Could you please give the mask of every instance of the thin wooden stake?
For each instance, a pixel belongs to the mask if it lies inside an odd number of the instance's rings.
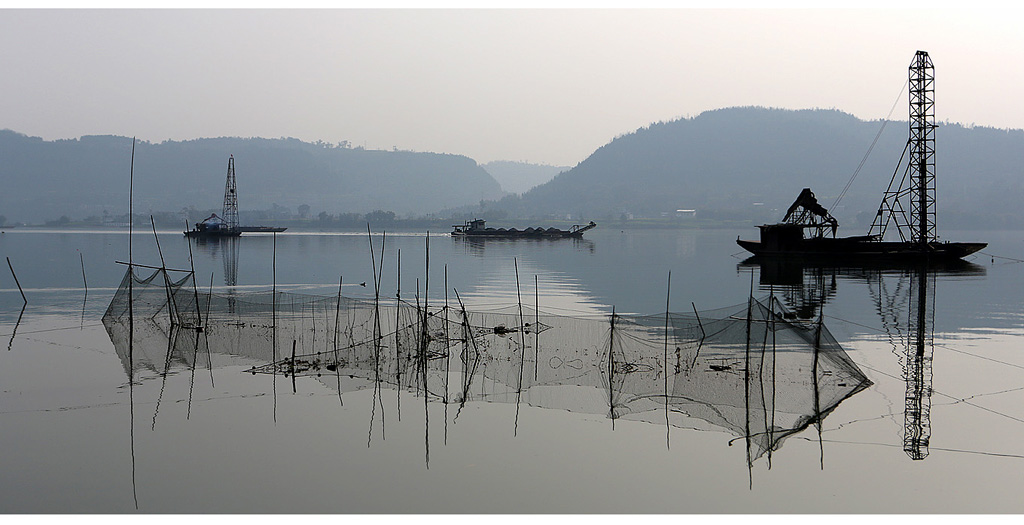
[[[86,310],[88,299],[88,288],[85,269],[84,262],[84,257],[81,251],[79,251],[80,257],[81,266],[83,278],[84,291],[83,300],[83,305],[80,328],[84,330],[84,323],[86,314]]]
[[[13,277],[25,304],[27,304],[27,300],[21,286],[19,281],[13,269],[13,266],[8,256],[6,259]]]
[[[702,339],[706,338],[706,334],[701,322],[699,314],[695,306],[695,303],[691,302],[691,305],[695,314],[695,316],[698,322],[698,325],[701,330],[702,334]]]
[[[523,375],[525,364],[525,355],[526,349],[525,345],[524,322],[520,289],[518,267],[516,257],[514,260],[517,289],[517,296],[519,312],[520,324],[519,328],[521,343],[520,351],[521,357],[517,390],[516,417],[514,431],[514,437],[517,433],[519,408],[522,390]]]
[[[538,379],[539,361],[539,335],[540,331],[539,314],[539,278],[535,273],[535,321],[534,325],[535,343],[535,362],[534,366],[535,378],[534,377],[535,383]]]
[[[130,178],[129,205],[129,241],[128,246],[129,250],[129,268],[133,260],[132,255],[133,219],[133,176],[134,164],[135,136],[133,138],[131,157]]]
[[[670,450],[670,416],[668,386],[669,369],[668,362],[668,347],[669,335],[670,305],[671,281],[671,271],[669,271],[667,283],[666,300],[665,333],[663,363],[664,371],[664,387],[665,409],[666,433],[666,447]]]
[[[87,297],[88,292],[88,288],[85,269],[84,262],[84,256],[80,251],[80,256],[81,266],[83,278],[83,282],[85,290],[85,294]]]
[[[743,372],[744,376],[744,401],[745,423],[745,445],[746,459],[748,471],[748,488],[752,490],[752,476],[753,460],[750,449],[752,440],[751,423],[750,393],[751,369],[750,363],[752,310],[753,302],[753,271],[751,271],[750,290],[748,300],[748,306],[746,316],[746,338],[744,368]]]
[[[168,313],[172,329],[178,324],[176,319],[177,309],[171,289],[171,282],[166,267],[155,226],[155,221],[153,215],[151,215],[151,221],[152,229],[161,262],[161,272],[164,279],[164,286],[168,301]]]
[[[770,287],[769,308],[769,314],[771,319],[770,328],[770,332],[772,336],[772,356],[771,383],[772,387],[771,402],[772,411],[771,416],[771,420],[768,426],[768,431],[769,445],[767,454],[769,469],[771,464],[775,440],[775,435],[776,423],[775,419],[776,411],[776,342],[776,314],[774,310],[774,288],[772,284]]]
[[[695,352],[695,354],[690,366],[694,366],[698,357],[704,341],[706,338],[706,334],[702,325],[702,323],[694,302],[690,302],[692,307],[700,329],[702,333],[702,337]]]
[[[208,363],[208,370],[210,374],[211,382],[211,388],[216,388],[213,370],[212,359],[212,351],[209,344],[208,332],[204,330],[204,336],[205,346],[207,347]],[[210,320],[210,312],[212,301],[212,292],[214,280],[214,272],[211,272],[211,275],[206,307],[206,318]]]
[[[615,326],[615,307],[613,304],[610,322],[609,355],[608,362],[609,392],[610,417],[612,422],[612,431],[615,427],[614,392],[614,359],[613,354],[614,348]]]
[[[424,438],[425,444],[425,464],[429,470],[429,409],[428,411],[429,391],[427,381],[428,377],[427,370],[428,359],[429,331],[429,310],[428,310],[429,298],[429,231],[427,231],[425,241],[425,261],[423,322],[421,336],[421,370],[424,392],[424,398],[425,434]]]
[[[128,245],[129,257],[128,271],[129,275],[129,384],[130,406],[130,434],[132,465],[132,475],[133,497],[136,510],[138,510],[138,502],[136,484],[134,434],[134,413],[133,392],[134,388],[133,369],[133,347],[134,331],[133,308],[133,291],[134,271],[132,265],[133,260],[132,245],[133,223],[133,180],[135,137],[133,137],[130,171],[129,212],[129,241]]]
[[[416,314],[415,321],[413,325],[413,330],[417,337],[415,344],[416,351],[415,355],[416,359],[416,394],[419,395],[420,383],[418,382],[424,351],[423,347],[422,328],[422,323],[420,299],[420,280],[416,277],[415,298],[415,302]]]
[[[296,345],[296,341],[297,340],[293,339],[292,351],[290,365],[290,370],[292,382],[293,390],[293,394],[297,393],[295,374]]]
[[[368,435],[368,448],[372,437],[372,427],[375,416],[376,407],[380,406],[382,421],[382,438],[386,439],[384,432],[384,408],[380,390],[380,349],[382,341],[382,333],[380,319],[380,288],[383,271],[383,261],[386,238],[386,231],[382,236],[380,272],[378,272],[373,246],[370,226],[367,222],[367,233],[374,275],[374,289],[375,293],[374,300],[374,384],[370,424]]]
[[[401,289],[401,249],[397,249],[397,280],[396,295],[395,338],[396,372],[396,382],[399,386],[396,390],[397,404],[397,416],[399,421],[401,421],[401,394],[402,390],[401,375],[402,366],[400,348],[400,333]]]
[[[334,342],[335,370],[337,382],[339,401],[343,408],[344,405],[341,388],[341,375],[340,371],[341,365],[339,356],[338,341],[338,333],[340,318],[340,306],[342,298],[343,276],[340,276],[336,312]]]
[[[443,401],[444,405],[444,443],[447,444],[448,405],[449,401],[448,396],[450,376],[451,354],[448,322],[449,323],[448,285],[447,264],[444,264],[444,283],[445,295],[444,318],[445,356],[446,365],[444,391]]]
[[[276,365],[277,361],[276,344],[277,340],[276,321],[276,307],[277,303],[276,288],[276,232],[273,232],[273,239],[272,266],[272,360],[271,362],[275,364],[272,366],[273,396],[273,419],[276,425],[277,404],[276,389]]]
[[[196,367],[198,360],[198,348],[200,341],[201,336],[202,338],[201,330],[196,330],[195,334],[195,338],[193,358],[193,362],[191,367],[189,393],[186,416],[186,420],[190,420],[191,408],[193,397],[195,379]]]
[[[151,215],[151,225],[155,240],[158,250],[158,254],[160,258],[161,262],[161,268],[166,268],[165,262],[160,245],[158,236],[155,227],[155,221],[153,215]]]
[[[190,239],[186,239],[189,247],[189,254],[190,270],[192,278],[194,291],[194,298],[196,307],[197,321],[198,325],[197,330],[202,331],[204,330],[203,319],[200,306],[196,279],[195,277],[194,262],[192,248],[192,244]],[[188,228],[188,224],[186,220],[186,231]]]

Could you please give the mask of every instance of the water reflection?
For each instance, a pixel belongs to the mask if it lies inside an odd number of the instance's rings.
[[[784,296],[786,304],[802,319],[812,319],[822,307],[835,298],[838,289],[837,280],[847,280],[878,284],[885,280],[908,280],[911,276],[921,273],[935,277],[980,277],[986,274],[985,267],[961,260],[936,262],[926,264],[889,262],[849,265],[793,259],[749,257],[736,267],[741,270],[758,269],[761,290],[773,289]],[[880,297],[874,297],[876,309],[880,308]],[[894,307],[890,301],[886,307]]]
[[[526,243],[534,246],[538,244],[549,245],[562,245],[569,244],[577,251],[595,253],[595,244],[593,240],[582,238],[495,238],[491,239],[474,237],[458,236],[452,236],[453,244],[463,247],[465,253],[482,258],[489,249],[506,250],[510,248],[514,248],[517,244]]]
[[[240,237],[200,237],[189,237],[190,241],[195,242],[196,246],[204,249],[208,251],[213,259],[221,259],[223,266],[224,285],[228,287],[233,287],[237,285],[238,279],[239,245]]]
[[[27,306],[27,302],[23,302],[16,322],[12,330],[9,342],[7,349],[10,351],[13,345],[17,332],[22,320]]]
[[[932,369],[934,349],[936,284],[937,277],[984,276],[986,268],[961,260],[930,264],[910,263],[889,263],[870,265],[847,266],[791,260],[749,258],[738,266],[742,268],[760,267],[760,284],[780,291],[789,306],[802,318],[812,317],[815,312],[821,312],[838,291],[837,280],[842,279],[866,282],[873,303],[889,342],[900,363],[905,384],[903,439],[903,451],[915,461],[928,457],[931,437],[931,423]]]
[[[844,401],[871,384],[819,319],[813,322],[802,321],[772,296],[714,310],[637,315],[610,314],[602,317],[561,315],[521,304],[466,310],[459,295],[429,304],[423,297],[386,304],[365,299],[266,292],[226,296],[196,292],[190,276],[173,282],[158,271],[146,279],[127,272],[124,285],[115,295],[102,321],[129,377],[145,374],[164,380],[174,369],[190,371],[194,382],[196,369],[236,366],[256,376],[271,375],[276,400],[277,377],[288,378],[296,392],[298,380],[314,379],[337,394],[343,405],[345,393],[374,389],[368,439],[383,438],[385,419],[380,397],[413,395],[424,403],[441,403],[445,410],[445,432],[469,403],[507,403],[605,416],[613,427],[618,420],[641,421],[673,428],[725,430],[744,443],[747,468],[764,456],[770,469],[772,456],[788,438],[814,426],[820,434],[822,421]],[[132,304],[135,324],[126,323],[127,304]],[[430,434],[423,439],[428,466]]]
[[[664,312],[667,270],[672,270],[671,312],[692,312],[691,299],[706,322],[706,308],[740,302],[726,315],[745,320],[751,273],[736,271],[732,234],[594,231],[595,257],[562,243],[523,243],[489,246],[485,259],[465,255],[459,242],[432,237],[431,260],[445,262],[473,325],[484,327],[473,314],[515,304],[507,329],[536,323],[535,275],[539,275],[540,311],[578,317],[579,307],[556,309],[556,296],[593,305],[597,340],[611,339],[610,305],[616,304],[613,386],[532,385],[531,362],[591,371],[584,376],[608,379],[593,361],[551,360],[555,329],[528,334],[518,430],[514,435],[515,401],[488,403],[488,393],[516,388],[491,378],[498,366],[469,352],[462,367],[462,340],[449,351],[450,373],[442,371],[445,359],[427,359],[429,397],[382,382],[372,416],[373,365],[351,378],[323,368],[334,356],[321,355],[320,378],[312,370],[288,377],[246,373],[250,369],[290,358],[295,338],[297,369],[314,340],[310,331],[278,321],[276,360],[267,342],[249,349],[246,329],[230,326],[231,316],[200,334],[182,325],[173,333],[163,312],[155,318],[162,330],[137,340],[132,360],[98,322],[123,277],[125,234],[7,234],[8,252],[34,255],[16,268],[32,304],[17,328],[12,351],[3,353],[5,471],[19,473],[6,484],[5,507],[14,512],[117,512],[133,510],[128,432],[135,430],[140,506],[145,512],[793,512],[1018,512],[1022,387],[1020,264],[984,264],[986,275],[937,274],[927,294],[934,341],[928,460],[912,462],[903,450],[906,382],[904,377],[913,280],[892,269],[868,282],[861,269],[819,273],[836,291],[825,301],[823,322],[873,384],[754,461],[754,491],[747,491],[745,383],[753,396],[762,387],[741,375],[746,347],[736,348],[727,362],[710,360],[712,344],[700,345],[700,325],[684,347],[670,338],[666,360],[663,313],[647,322],[659,343],[647,352],[670,366],[660,377],[660,408],[638,413],[620,383],[657,373],[635,371],[619,350],[630,347],[622,312]],[[371,280],[365,235],[327,235],[327,249],[311,235],[277,236],[277,283],[317,283],[320,296],[337,294],[339,273],[345,274],[345,300],[305,307],[306,327],[316,311],[316,346],[333,353],[334,325],[348,330],[347,300],[373,289],[347,285]],[[681,378],[714,374],[733,379],[736,431],[688,414],[673,393],[687,393]],[[423,276],[423,236],[388,236],[383,315],[395,315],[395,247],[403,250],[402,298],[415,305],[415,278]],[[271,287],[272,236],[244,236],[236,295]],[[10,339],[23,302],[7,270],[1,272],[0,319]],[[199,290],[222,284],[221,262],[202,249],[195,251]],[[176,231],[161,239],[169,267],[190,268],[186,240]],[[416,349],[386,332],[381,355],[417,356]],[[757,366],[762,346],[754,315],[750,369],[771,371],[770,343],[762,367]],[[81,329],[82,277],[77,247],[85,253],[89,284],[85,329]],[[1020,232],[1004,232],[995,252],[1019,256]],[[149,232],[135,245],[137,260],[160,261]],[[444,305],[439,266],[432,268],[430,312]],[[525,318],[519,320],[511,255],[518,256]],[[800,318],[776,284],[775,296],[794,317],[789,322],[816,326],[818,314]],[[775,397],[814,390],[775,380]],[[958,493],[958,498],[906,498],[906,486],[922,493]],[[400,383],[421,386],[415,362]],[[889,316],[887,333],[875,306],[875,290]],[[449,289],[449,320],[462,312],[455,294]],[[503,362],[518,383],[517,352]],[[818,425],[828,467],[819,473]],[[494,342],[519,347],[518,331]],[[575,413],[534,407],[530,404],[577,407]],[[765,397],[771,399],[771,376],[763,372]],[[766,306],[770,283],[754,294]],[[275,387],[279,421],[270,420]],[[424,467],[428,428],[431,468]],[[374,422],[371,449],[366,447],[371,416]],[[214,296],[211,312],[228,303]],[[131,361],[137,369],[130,384],[126,379]],[[167,366],[168,335],[175,339]],[[429,426],[424,427],[424,404],[429,405]],[[683,257],[693,238],[694,258]],[[267,355],[245,356],[264,347]],[[314,288],[289,285],[292,292]]]

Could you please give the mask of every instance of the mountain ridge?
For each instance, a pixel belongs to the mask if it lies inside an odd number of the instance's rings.
[[[464,218],[477,214],[489,219],[529,220],[536,219],[626,221],[631,217],[672,217],[679,210],[694,210],[697,220],[719,224],[776,222],[803,187],[809,187],[845,227],[867,230],[909,136],[907,121],[866,121],[835,109],[794,110],[748,106],[709,110],[696,116],[657,122],[616,137],[571,168],[559,168],[550,180],[515,195],[504,192],[495,177],[473,159],[458,154],[371,150],[283,139],[221,137],[157,143],[138,142],[135,159],[135,212],[176,212],[191,208],[220,209],[228,155],[235,155],[240,210],[271,209],[283,217],[303,206],[307,216],[386,210],[405,217]],[[0,213],[10,221],[40,221],[64,215],[76,218],[125,212],[132,139],[101,134],[50,142],[3,129],[0,133],[0,177],[11,190],[0,193]],[[936,132],[938,228],[1023,228],[1024,224],[1024,130],[1009,130],[944,122]],[[858,168],[859,174],[837,207],[835,201]]]
[[[223,137],[155,143],[136,141],[134,161],[135,207],[136,211],[176,211],[185,208],[221,208],[228,155],[234,155],[240,209],[263,209],[275,206],[294,209],[305,204],[316,210],[369,212],[378,208],[402,214],[429,214],[441,208],[498,198],[503,194],[498,183],[471,158],[453,154],[371,150],[308,143],[289,138],[274,139]],[[84,216],[126,211],[133,139],[108,135],[87,135],[77,139],[47,141],[8,130],[0,130],[0,177],[11,187],[19,190],[0,193],[0,211],[10,220],[37,220],[64,215]]]
[[[791,110],[757,107],[733,107],[707,111],[697,116],[655,123],[611,140],[575,167],[519,196],[508,196],[492,205],[514,216],[569,215],[582,219],[617,220],[626,215],[663,216],[679,209],[696,209],[699,216],[775,222],[802,189],[809,186],[829,209],[863,160],[859,174],[834,213],[840,221],[860,227],[869,224],[907,141],[907,121],[864,121],[838,110]],[[1024,132],[942,123],[936,133],[939,220],[948,215],[957,226],[1024,226],[1024,213],[1016,209],[1024,194],[1019,181],[1024,173]],[[877,134],[878,140],[868,158],[864,157]]]

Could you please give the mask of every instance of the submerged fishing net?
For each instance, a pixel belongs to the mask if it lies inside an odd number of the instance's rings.
[[[342,393],[377,386],[413,392],[444,403],[490,402],[516,403],[681,426],[718,427],[746,440],[749,462],[779,447],[786,437],[818,423],[845,399],[871,384],[822,323],[798,322],[772,297],[725,308],[698,312],[574,317],[517,305],[497,309],[468,311],[455,305],[392,299],[385,301],[277,292],[212,294],[196,291],[190,276],[174,281],[159,269],[144,280],[128,271],[103,320],[119,355],[130,373],[144,367],[158,370],[179,362],[191,367],[239,363],[249,373],[317,377],[325,385]],[[129,296],[134,324],[128,324]]]

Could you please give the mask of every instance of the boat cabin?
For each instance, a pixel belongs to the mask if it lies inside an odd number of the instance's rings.
[[[759,225],[761,245],[765,250],[775,252],[784,252],[798,250],[804,241],[804,225],[791,223],[779,223],[775,224]]]
[[[455,232],[461,233],[482,231],[486,230],[485,223],[485,219],[475,219],[471,221],[467,221],[464,225],[454,225]]]
[[[227,232],[230,228],[226,221],[214,213],[209,217],[201,222],[196,224],[196,231],[210,233],[223,232]]]

